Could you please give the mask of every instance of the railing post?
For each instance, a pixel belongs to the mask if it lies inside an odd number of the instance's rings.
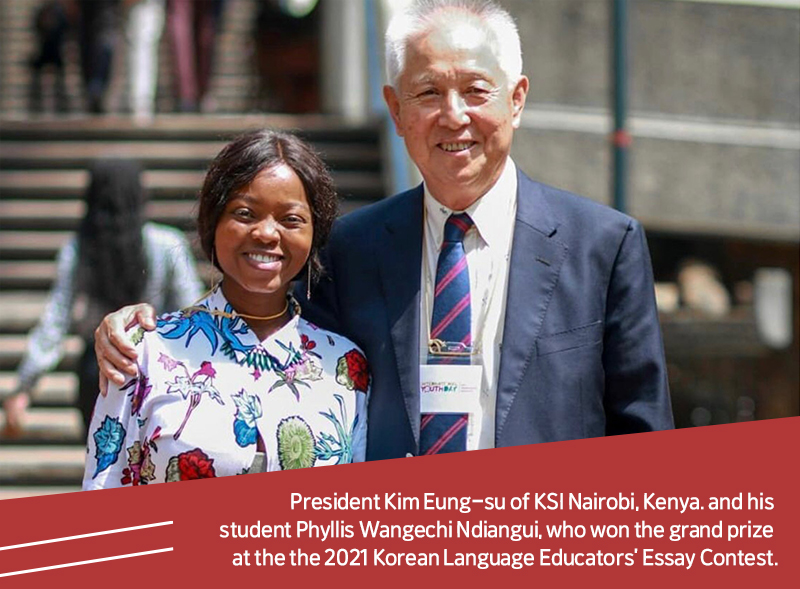
[[[365,22],[367,49],[368,78],[370,106],[373,115],[382,118],[384,143],[383,142],[384,161],[389,167],[387,186],[389,195],[398,193],[408,189],[411,183],[408,158],[403,141],[395,132],[394,125],[382,97],[383,76],[380,57],[383,52],[383,32],[380,28],[379,23],[378,4],[377,0],[364,0]]]
[[[612,75],[612,96],[614,127],[612,136],[613,154],[612,186],[613,194],[613,207],[620,211],[627,212],[627,202],[628,149],[631,143],[631,137],[626,127],[627,107],[628,52],[627,43],[627,0],[611,0],[611,19],[612,61],[611,65]]]

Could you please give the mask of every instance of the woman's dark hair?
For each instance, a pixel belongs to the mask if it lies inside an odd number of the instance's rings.
[[[86,210],[78,231],[79,270],[80,282],[91,303],[104,313],[142,300],[146,278],[146,262],[142,234],[145,193],[141,183],[141,165],[135,161],[124,159],[101,159],[94,162],[90,168],[90,181],[85,197]]]
[[[207,257],[220,269],[218,263],[212,256],[216,226],[231,196],[248,186],[260,172],[285,164],[297,174],[304,188],[312,214],[313,236],[311,251],[304,271],[310,272],[312,281],[317,281],[323,272],[318,250],[326,243],[333,223],[338,213],[338,202],[332,177],[322,159],[311,146],[290,133],[267,130],[258,130],[243,134],[224,147],[211,163],[200,192],[197,226],[202,249]]]

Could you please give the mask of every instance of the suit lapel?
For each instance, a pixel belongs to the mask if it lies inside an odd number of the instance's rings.
[[[420,277],[422,258],[422,223],[423,191],[421,185],[411,191],[403,206],[385,223],[385,240],[384,263],[380,264],[383,290],[387,308],[392,341],[396,358],[400,384],[410,424],[417,446],[419,442],[420,405],[419,396],[419,332],[420,310]]]
[[[559,221],[553,215],[539,185],[520,172],[518,176],[518,191],[517,210],[509,270],[508,287],[497,394],[495,421],[495,442],[499,447],[504,426],[535,348],[535,341],[538,336],[567,251],[566,246],[555,237]]]

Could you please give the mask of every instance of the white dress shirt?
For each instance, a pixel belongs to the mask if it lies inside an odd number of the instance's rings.
[[[423,262],[421,271],[422,303],[420,318],[420,363],[426,363],[433,302],[433,295],[438,257],[443,240],[445,223],[452,213],[467,212],[475,224],[466,234],[463,242],[467,260],[471,293],[471,327],[475,351],[482,355],[483,369],[479,413],[470,416],[467,439],[467,450],[494,448],[496,395],[505,315],[509,265],[517,206],[517,173],[513,161],[509,158],[499,179],[489,191],[464,211],[454,211],[439,203],[425,185],[424,196],[425,218],[423,236]]]

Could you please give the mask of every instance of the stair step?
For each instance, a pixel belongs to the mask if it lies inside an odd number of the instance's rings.
[[[5,199],[26,198],[26,204],[34,200],[60,198],[81,199],[90,177],[86,170],[47,170],[25,171],[0,171],[0,191]],[[150,205],[158,205],[160,200],[179,198],[194,201],[205,177],[205,172],[199,171],[149,170],[143,173],[143,183],[148,187],[153,201]],[[333,171],[332,176],[341,196],[354,196],[370,199],[380,199],[383,189],[381,175],[376,172]],[[82,201],[69,204],[75,208],[76,216],[82,215]],[[0,214],[0,218],[6,220],[6,214]]]
[[[4,260],[17,259],[33,260],[40,259],[55,259],[58,251],[69,239],[72,233],[67,231],[0,231],[0,259]]]
[[[49,296],[49,289],[44,287],[39,290],[7,290],[17,285],[30,284],[50,284],[55,274],[55,262],[14,262],[22,268],[42,266],[36,269],[39,275],[35,275],[31,272],[32,276],[15,279],[13,266],[8,273],[9,277],[3,281],[4,291],[0,291],[0,334],[13,334],[24,337],[37,324],[43,313]],[[211,264],[204,260],[198,260],[197,264],[198,274],[208,285],[218,272],[212,269]],[[0,276],[8,267],[5,262],[0,262]]]
[[[216,98],[221,92],[240,98],[248,96],[258,85],[257,81],[245,67],[236,71],[232,70],[227,73],[217,74],[211,85],[211,90]],[[18,59],[11,59],[5,60],[5,64],[9,66],[8,87],[5,91],[7,95],[15,93],[20,95],[27,96],[31,75],[28,68],[28,62],[33,50],[18,52]],[[127,90],[127,80],[115,80],[116,84]],[[237,61],[233,59],[228,62],[233,65]]]
[[[39,139],[44,141],[134,139],[157,140],[201,140],[218,141],[227,139],[251,129],[264,128],[292,131],[310,142],[325,141],[370,141],[377,144],[380,136],[378,121],[355,125],[342,118],[326,115],[242,114],[226,115],[175,114],[157,114],[149,124],[143,125],[128,116],[109,115],[105,116],[76,115],[56,117],[50,116],[10,118],[6,117],[0,119],[3,140]]]
[[[47,292],[52,287],[56,274],[56,261],[16,261],[10,262],[0,261],[0,277],[2,277],[2,286],[7,292],[14,293],[20,291],[38,290]],[[29,312],[17,319],[9,319],[9,330],[18,331],[28,331],[23,326],[33,327],[31,320],[33,314]],[[197,265],[198,274],[205,283],[209,284],[215,273],[210,264],[203,260],[198,260]],[[0,320],[1,327],[4,321]]]
[[[248,96],[219,94],[215,89],[214,93],[216,104],[215,112],[220,114],[213,116],[232,116],[239,113],[253,113],[261,109],[254,107],[255,99]],[[4,116],[15,120],[28,117],[35,119],[50,115],[29,113],[29,102],[27,94],[20,92],[10,93],[5,91],[0,98],[0,107]],[[75,113],[81,106],[80,92],[78,83],[71,84],[68,76],[67,83],[67,88],[70,112]],[[158,97],[156,101],[159,112],[164,113],[171,113],[162,116],[184,116],[179,114],[172,114],[173,104],[170,98]],[[44,91],[45,105],[48,98],[52,101],[52,93]]]
[[[74,234],[70,231],[41,230],[37,231],[24,231],[4,230],[0,229],[0,260],[55,260],[60,249],[69,239]],[[185,236],[190,245],[197,248],[195,252],[201,258],[202,254],[195,231],[186,231]]]
[[[14,439],[2,438],[4,447],[26,445],[61,444],[84,444],[86,438],[81,415],[77,408],[69,407],[39,407],[35,406],[28,409],[25,415],[24,430],[20,437]],[[5,425],[5,413],[0,407],[0,432]]]
[[[225,141],[105,141],[91,142],[70,140],[44,142],[24,141],[5,141],[0,144],[0,163],[4,169],[37,168],[86,168],[93,159],[104,157],[122,157],[138,159],[146,168],[205,168],[213,157],[223,148]],[[335,169],[355,168],[360,169],[378,170],[380,166],[380,153],[374,146],[361,143],[346,143],[316,142],[314,146],[321,154],[328,165]]]
[[[24,291],[20,292],[8,291],[0,291],[0,333],[25,333],[38,323],[48,299],[47,293],[42,291]]]
[[[34,171],[0,171],[0,190],[5,198],[21,195],[39,194],[49,198],[57,195],[82,197],[89,180],[89,173],[84,170],[38,170]],[[204,172],[198,171],[148,170],[143,173],[143,183],[153,193],[186,194],[197,190],[203,182]]]
[[[60,249],[68,240],[73,233],[69,231],[54,231],[50,230],[28,231],[0,230],[0,260],[29,260],[33,261],[38,260],[50,261],[55,260]],[[188,242],[192,245],[197,246],[196,255],[202,255],[195,231],[188,231],[185,235]]]
[[[43,375],[38,381],[33,394],[35,405],[46,407],[55,406],[70,407],[76,404],[77,396],[78,377],[72,373],[56,372]],[[0,372],[0,396],[14,391],[17,384],[17,377],[15,372]]]
[[[48,448],[40,447],[4,446],[0,447],[0,484],[31,485],[40,484],[66,486],[79,486],[83,477],[86,452],[84,445],[69,446]]]
[[[65,485],[61,486],[5,486],[7,487],[0,486],[0,500],[25,498],[38,496],[58,494],[64,493],[77,492],[81,490],[80,485]]]
[[[3,285],[6,289],[15,281],[45,282],[49,284],[54,280],[56,273],[56,262],[52,261],[15,261],[13,262],[0,262],[0,275],[3,279]]]
[[[28,339],[27,335],[13,334],[3,334],[0,334],[0,370],[15,370],[27,349],[27,345]],[[78,336],[71,335],[66,337],[63,343],[63,356],[56,368],[62,370],[73,370],[76,366],[84,347],[82,339]]]
[[[84,211],[83,201],[66,199],[58,200],[33,199],[17,200],[0,200],[0,225],[3,229],[26,230],[44,230],[48,229],[67,230],[76,230]],[[193,228],[195,212],[195,201],[188,200],[177,200],[151,201],[146,205],[146,216],[151,220],[171,225],[186,230]],[[0,277],[6,277],[1,271]]]

